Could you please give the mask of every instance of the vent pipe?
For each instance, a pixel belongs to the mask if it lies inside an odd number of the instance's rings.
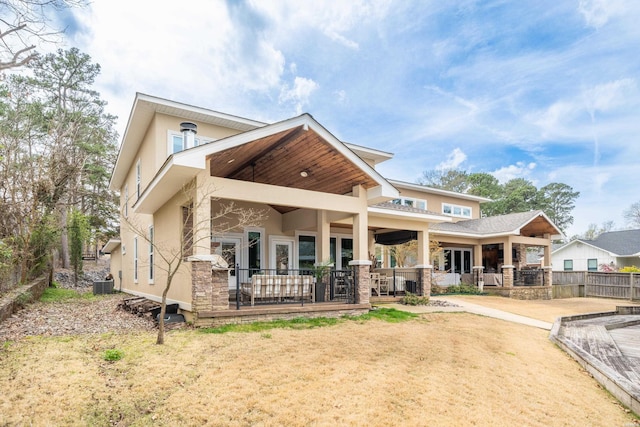
[[[193,123],[189,122],[181,122],[180,125],[180,130],[183,136],[183,148],[186,149],[191,148],[195,146],[195,136],[197,133],[197,125]]]

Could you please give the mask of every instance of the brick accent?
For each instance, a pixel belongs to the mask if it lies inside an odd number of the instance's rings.
[[[370,265],[353,265],[357,285],[356,294],[356,304],[369,304],[370,300]]]
[[[199,312],[225,309],[229,309],[228,271],[217,269],[212,271],[211,265],[211,261],[192,261],[192,312],[197,319]]]
[[[553,282],[551,281],[553,280],[552,269],[550,268],[544,268],[544,285],[547,286],[551,286]]]

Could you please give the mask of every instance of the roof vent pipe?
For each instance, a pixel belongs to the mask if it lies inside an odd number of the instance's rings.
[[[195,136],[197,133],[197,125],[193,123],[189,122],[181,122],[180,125],[180,130],[183,136],[183,149],[191,148],[195,146]]]

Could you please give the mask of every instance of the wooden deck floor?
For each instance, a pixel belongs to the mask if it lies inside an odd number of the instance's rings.
[[[640,315],[619,314],[607,313],[610,315],[588,315],[578,319],[569,318],[561,320],[555,339],[578,358],[592,366],[627,393],[631,399],[630,401],[617,397],[637,413],[637,403],[640,398]]]

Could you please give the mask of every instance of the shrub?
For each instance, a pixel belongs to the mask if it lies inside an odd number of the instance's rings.
[[[105,361],[114,362],[120,360],[124,356],[124,352],[118,349],[108,349],[104,351],[102,356]]]
[[[417,305],[427,305],[429,301],[429,297],[419,296],[410,292],[406,292],[405,296],[403,296],[400,302],[403,304],[408,305],[416,306]]]
[[[627,266],[620,269],[619,272],[628,273],[635,273],[640,272],[640,268],[639,268],[635,266]]]
[[[475,285],[463,283],[459,285],[452,285],[448,287],[432,287],[432,295],[453,294],[464,294],[477,295],[483,293]]]

